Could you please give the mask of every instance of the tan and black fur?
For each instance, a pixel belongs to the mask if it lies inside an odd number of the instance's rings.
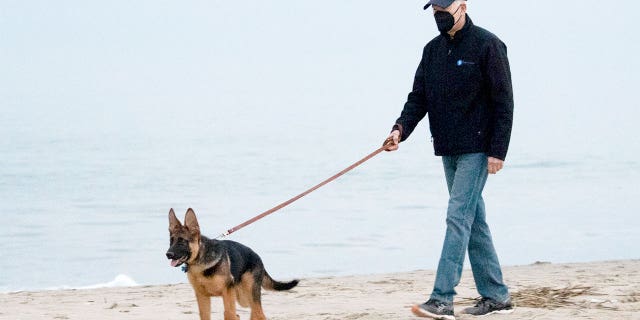
[[[224,304],[224,320],[239,320],[236,311],[236,302],[242,306],[251,308],[251,320],[262,320],[266,319],[261,306],[261,288],[278,291],[291,289],[298,284],[298,280],[284,283],[273,280],[266,271],[259,256],[249,248],[239,243],[227,240],[223,241],[211,239],[201,235],[199,226],[194,211],[190,208],[186,213],[183,225],[177,218],[172,208],[169,213],[170,247],[165,255],[171,260],[171,265],[177,267],[183,264],[187,264],[187,276],[195,292],[201,320],[210,320],[211,306],[210,296],[221,296]]]

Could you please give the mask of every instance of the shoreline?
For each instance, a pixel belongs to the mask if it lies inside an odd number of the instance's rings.
[[[597,319],[609,317],[624,319],[640,319],[640,260],[628,260],[558,264],[539,262],[530,265],[503,267],[505,281],[511,290],[516,306],[515,312],[509,315],[497,315],[491,317],[502,319]],[[263,291],[263,306],[268,319],[308,319],[312,320],[329,319],[416,319],[409,310],[412,304],[424,302],[428,298],[435,276],[435,270],[419,270],[410,272],[315,278],[302,278],[299,286],[287,292]],[[90,313],[92,319],[113,319],[119,317],[130,319],[198,319],[198,309],[192,289],[187,283],[175,284],[89,289],[69,289],[46,291],[23,291],[0,294],[0,319],[86,319]],[[473,317],[457,314],[465,307],[473,304],[473,299],[477,297],[471,271],[465,268],[455,299],[456,319],[472,319]],[[222,303],[220,298],[212,298],[212,319],[222,319]],[[249,319],[248,309],[238,308],[239,319]],[[565,299],[556,301],[559,296]]]

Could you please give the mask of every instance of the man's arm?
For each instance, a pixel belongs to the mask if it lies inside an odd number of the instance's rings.
[[[506,157],[512,128],[514,103],[511,76],[507,53],[506,45],[497,39],[492,39],[487,50],[486,63],[486,73],[488,78],[490,103],[493,113],[491,120],[491,124],[493,131],[489,146],[488,157],[504,161]]]
[[[413,88],[408,97],[400,116],[396,121],[396,124],[393,126],[392,131],[386,141],[392,141],[385,150],[390,151],[398,150],[398,143],[407,139],[417,125],[425,116],[427,112],[424,89],[424,65],[425,61],[423,52],[423,56],[414,77]]]

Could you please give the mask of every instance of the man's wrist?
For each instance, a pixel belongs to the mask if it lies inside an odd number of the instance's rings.
[[[400,137],[399,135],[399,139],[402,139],[403,133],[403,128],[401,124],[396,123],[392,128],[391,132],[396,131],[396,130],[399,131]]]

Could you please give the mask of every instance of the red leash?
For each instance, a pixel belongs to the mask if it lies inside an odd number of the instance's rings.
[[[314,191],[332,181],[336,179],[370,159],[385,150],[386,145],[390,143],[389,139],[385,141],[384,145],[365,157],[348,167],[336,174],[313,187],[298,195],[282,203],[277,206],[262,213],[258,215],[253,218],[246,221],[241,224],[234,227],[228,230],[215,239],[219,239],[227,236],[234,232],[263,218],[285,207],[290,204]]]

